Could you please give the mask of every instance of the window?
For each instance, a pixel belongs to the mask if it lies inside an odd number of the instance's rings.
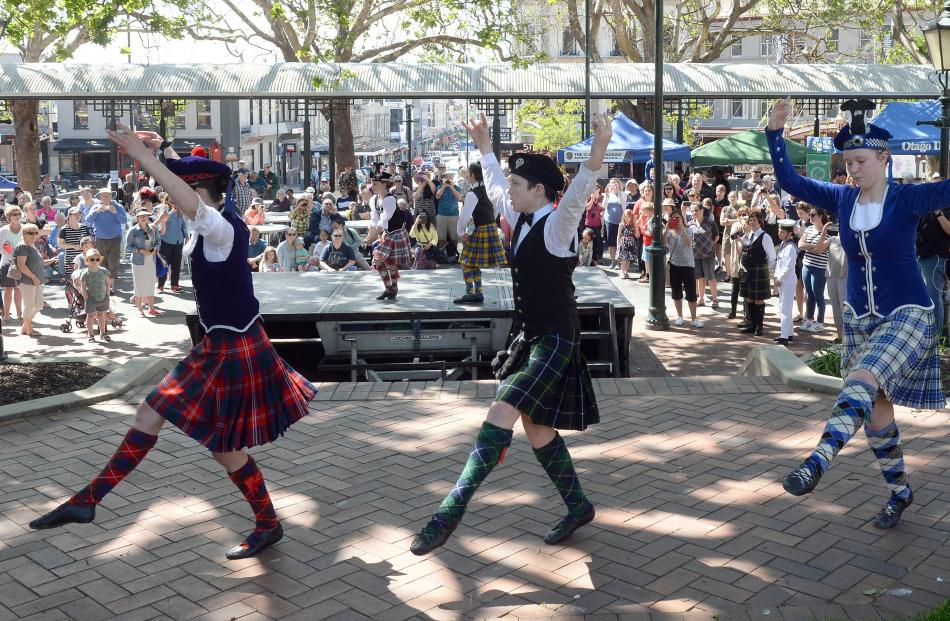
[[[579,42],[575,40],[571,33],[570,29],[564,29],[562,36],[562,47],[561,54],[565,56],[576,56],[581,54]]]
[[[774,36],[765,35],[760,38],[760,54],[762,57],[769,58],[774,55]]]
[[[155,131],[159,131],[159,124],[154,116],[149,106],[140,103],[135,105],[134,112],[134,118],[135,128],[140,130]]]
[[[88,101],[77,100],[73,102],[74,120],[74,129],[89,129]]]
[[[186,122],[186,118],[185,114],[187,106],[181,106],[176,108],[174,118],[174,129],[185,129],[187,125]]]
[[[731,57],[741,57],[743,53],[743,39],[740,39],[734,43],[731,47]]]
[[[212,125],[211,114],[211,100],[205,99],[196,100],[197,120],[197,129],[211,129]]]
[[[744,118],[745,114],[744,100],[731,100],[731,118]]]

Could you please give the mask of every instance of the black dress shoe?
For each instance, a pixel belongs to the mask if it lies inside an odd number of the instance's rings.
[[[759,324],[754,330],[754,335],[757,336],[763,336],[763,327]]]
[[[484,302],[484,296],[473,293],[467,293],[462,296],[453,300],[453,303],[458,304],[479,304]]]
[[[897,525],[904,510],[911,505],[914,499],[912,490],[907,499],[902,499],[893,495],[889,501],[875,517],[873,522],[876,527],[883,529],[887,529],[892,528]]]
[[[268,547],[280,541],[283,536],[283,527],[278,523],[277,527],[269,531],[261,531],[255,530],[240,544],[227,551],[226,556],[228,560],[235,560],[253,557]]]
[[[789,343],[789,339],[780,337],[779,338],[775,338],[774,341],[775,342],[780,345],[788,347]]]
[[[728,319],[732,319],[736,318],[736,311],[730,311],[730,312],[727,316]]]
[[[30,529],[49,529],[54,528],[71,523],[89,523],[93,521],[95,516],[95,505],[72,505],[65,503],[41,517],[36,519],[29,523]]]
[[[570,514],[563,519],[556,526],[550,530],[544,538],[545,543],[553,545],[560,543],[567,539],[579,528],[587,524],[593,520],[595,516],[594,506],[588,502],[588,507],[584,513],[578,517],[572,516]]]
[[[783,482],[783,488],[789,493],[796,496],[800,496],[809,493],[814,490],[821,477],[821,471],[807,460],[797,468],[787,475]]]
[[[411,553],[417,556],[423,556],[442,546],[448,539],[457,527],[458,523],[448,525],[437,519],[433,518],[412,540],[410,548]]]
[[[755,332],[756,328],[752,325],[751,324],[747,324],[739,330],[742,333],[751,333]]]

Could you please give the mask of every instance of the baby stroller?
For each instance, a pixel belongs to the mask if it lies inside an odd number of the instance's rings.
[[[87,318],[85,310],[85,300],[73,283],[68,278],[65,287],[65,293],[67,301],[69,315],[67,319],[60,327],[62,332],[67,333],[72,332],[74,322],[78,329],[84,329]],[[118,329],[122,327],[122,320],[117,317],[111,320],[111,325],[114,329]]]

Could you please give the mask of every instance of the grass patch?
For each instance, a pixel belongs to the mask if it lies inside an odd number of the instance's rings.
[[[824,348],[816,352],[807,363],[810,368],[817,373],[835,377],[841,377],[841,363],[842,359],[840,350]]]

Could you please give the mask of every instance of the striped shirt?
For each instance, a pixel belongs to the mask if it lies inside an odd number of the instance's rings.
[[[803,260],[803,264],[815,269],[826,270],[828,262],[828,254],[827,250],[821,253],[817,253],[810,250],[806,250]],[[805,244],[814,245],[821,241],[822,237],[820,228],[812,225],[804,231]]]
[[[67,225],[59,229],[59,240],[68,244],[79,246],[82,237],[92,235],[91,230],[86,226],[81,224],[78,228],[73,229]],[[82,252],[77,248],[75,249],[65,249],[65,268],[67,277],[73,272],[74,266],[73,259]]]

